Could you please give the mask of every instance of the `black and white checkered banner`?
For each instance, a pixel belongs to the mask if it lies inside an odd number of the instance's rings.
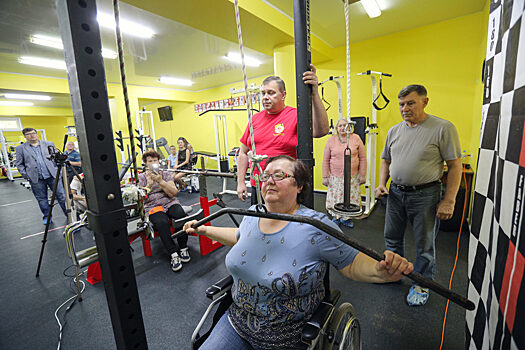
[[[481,135],[473,209],[473,217],[469,247],[469,277],[468,298],[476,304],[475,311],[467,311],[466,318],[467,332],[466,349],[525,349],[525,281],[524,277],[525,257],[525,217],[524,213],[525,167],[525,35],[524,0],[490,0],[490,9],[484,77],[485,81],[482,114]]]

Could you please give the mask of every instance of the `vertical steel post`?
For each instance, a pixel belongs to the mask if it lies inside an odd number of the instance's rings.
[[[311,183],[312,187],[312,191],[306,199],[304,204],[308,207],[313,208],[313,169],[314,165],[313,152],[312,123],[312,86],[303,83],[302,76],[305,71],[310,70],[311,56],[310,33],[310,0],[294,0],[293,4],[294,10],[294,27],[295,49],[296,79],[297,107],[297,131],[298,135],[297,158],[305,163],[309,169],[312,176]]]
[[[89,225],[95,234],[97,248],[116,345],[117,349],[147,349],[147,343],[133,265],[127,235],[127,223],[121,195],[113,136],[103,60],[101,54],[101,42],[95,0],[57,0],[56,5],[67,67],[69,85],[75,122],[85,178],[85,191],[89,209],[88,216]]]

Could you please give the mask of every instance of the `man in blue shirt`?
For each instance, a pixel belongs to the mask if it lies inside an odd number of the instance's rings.
[[[74,142],[70,141],[66,143],[66,150],[65,154],[69,157],[66,159],[70,162],[67,166],[68,181],[70,184],[73,178],[74,174],[73,168],[78,174],[82,173],[81,162],[81,160],[79,152],[75,150],[75,147]]]
[[[47,224],[47,218],[50,206],[48,199],[48,187],[52,190],[57,170],[56,164],[48,158],[50,154],[48,148],[50,146],[55,147],[52,142],[44,141],[40,141],[36,130],[32,128],[25,128],[22,132],[27,141],[23,144],[16,147],[16,163],[17,169],[22,176],[30,182],[32,191],[38,202],[43,218],[44,225]],[[67,216],[66,212],[64,189],[61,181],[57,185],[56,197],[65,215]]]

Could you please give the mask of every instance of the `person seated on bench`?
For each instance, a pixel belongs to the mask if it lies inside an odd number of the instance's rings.
[[[177,141],[178,147],[179,148],[177,152],[176,161],[173,169],[188,170],[192,168],[190,163],[191,159],[191,154],[188,142],[184,137],[179,137]],[[182,182],[182,177],[187,174],[180,172],[179,173],[175,173],[174,178],[175,183],[177,183],[182,191],[184,191],[188,185],[183,181]]]
[[[170,154],[168,158],[168,169],[174,169],[176,163],[177,157],[177,147],[173,145],[171,145],[169,149],[170,149]]]
[[[74,175],[72,180],[70,186],[73,202],[73,207],[75,214],[74,216],[76,220],[79,220],[80,215],[87,210],[87,203],[84,192],[83,179],[83,173],[78,175]]]
[[[195,221],[187,222],[184,227],[187,233],[202,234],[225,245],[232,246],[225,259],[226,265],[233,278],[232,295],[233,303],[214,328],[200,349],[301,349],[301,330],[322,301],[325,295],[323,279],[329,263],[335,266],[344,276],[359,281],[378,283],[398,281],[413,270],[413,265],[404,258],[390,251],[385,251],[385,260],[378,262],[314,227],[306,224],[246,216],[238,229],[203,226],[194,229],[190,227]],[[310,191],[309,170],[302,162],[285,155],[268,158],[265,170],[261,178],[263,195],[269,212],[291,214],[312,217],[334,228],[340,229],[326,215],[300,205]]]
[[[153,150],[144,153],[142,159],[147,166],[147,170],[139,175],[139,185],[149,191],[144,203],[145,210],[153,227],[158,233],[164,245],[171,257],[171,266],[173,271],[179,271],[182,267],[182,262],[186,263],[190,261],[190,257],[187,245],[188,235],[179,236],[176,243],[171,237],[170,217],[175,220],[186,216],[184,211],[178,200],[175,196],[179,191],[173,181],[173,173],[166,171],[162,171],[158,169],[160,157],[161,158],[160,154]],[[180,230],[180,228],[175,229]]]

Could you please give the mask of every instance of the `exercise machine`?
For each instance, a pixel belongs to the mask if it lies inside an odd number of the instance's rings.
[[[16,169],[14,165],[15,156],[10,152],[8,143],[4,135],[4,131],[0,129],[0,145],[1,149],[0,160],[0,167],[5,170],[5,174],[10,181],[14,181],[14,174],[16,173]]]
[[[219,171],[224,172],[228,172],[230,168],[230,162],[228,154],[229,152],[229,148],[227,126],[227,120],[226,115],[214,114],[214,126],[216,146],[216,158]]]
[[[148,145],[151,143],[154,150],[157,151],[157,146],[155,140],[156,140],[155,129],[154,125],[153,114],[151,111],[147,111],[144,107],[142,110],[136,112],[136,123],[137,127],[136,131],[138,132],[138,138],[147,136],[145,133],[145,125],[144,120],[146,117],[146,123],[149,121],[148,127],[150,132],[150,138],[148,142],[143,142],[141,150],[143,154],[146,150]]]
[[[369,70],[357,74],[358,76],[365,75],[370,76],[372,83],[372,117],[365,130],[366,135],[367,167],[367,173],[365,185],[365,198],[363,215],[368,216],[374,208],[377,201],[375,197],[376,179],[376,153],[378,128],[377,121],[377,110],[382,110],[388,105],[389,101],[383,93],[382,90],[382,77],[392,77],[391,74]],[[386,103],[382,108],[377,105],[378,97],[383,97]],[[379,96],[377,92],[377,81],[376,76],[379,76],[380,84]]]
[[[17,169],[15,164],[16,160],[16,153],[15,148],[23,142],[17,141],[8,141],[6,137],[6,133],[17,133],[17,137],[21,133],[22,129],[18,130],[11,129],[5,130],[0,130],[0,168],[4,168],[6,177],[13,182],[15,177],[21,177]],[[43,141],[47,141],[45,129],[35,129],[39,134],[39,139]],[[25,188],[30,188],[29,182],[25,181],[21,183]]]

